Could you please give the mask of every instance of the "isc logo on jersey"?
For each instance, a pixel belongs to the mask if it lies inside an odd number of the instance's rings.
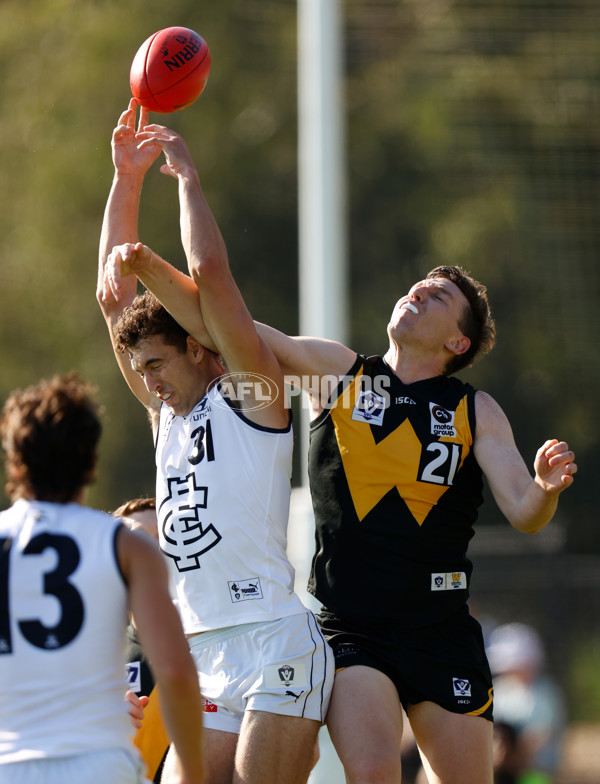
[[[455,411],[450,411],[438,404],[431,402],[429,404],[431,419],[431,434],[437,437],[446,437],[455,438],[457,434],[454,425]]]

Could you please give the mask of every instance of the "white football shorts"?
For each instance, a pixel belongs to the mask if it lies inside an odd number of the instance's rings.
[[[314,614],[308,611],[270,622],[248,624],[194,635],[188,641],[199,675],[204,707],[203,721],[206,728],[239,733],[245,710],[263,711],[281,715],[305,718],[324,722],[333,685],[334,671],[333,653],[322,634]]]

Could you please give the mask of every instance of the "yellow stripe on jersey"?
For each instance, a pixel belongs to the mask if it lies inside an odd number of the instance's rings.
[[[353,408],[359,394],[362,374],[360,370],[331,411],[339,452],[357,516],[361,522],[366,516],[393,487],[397,488],[416,522],[421,526],[429,513],[451,485],[427,481],[417,473],[422,462],[423,446],[408,418],[378,443],[374,439],[370,424],[352,419]],[[454,468],[453,474],[461,467],[471,448],[472,438],[468,418],[467,396],[460,401],[455,412],[454,425],[456,432],[455,437],[441,436],[439,442],[462,445],[460,461]]]

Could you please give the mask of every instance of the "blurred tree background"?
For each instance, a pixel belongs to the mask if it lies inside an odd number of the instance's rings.
[[[564,642],[566,622],[585,624],[586,610],[596,612],[583,647],[579,636],[559,659],[583,662],[568,684],[579,716],[600,716],[600,699],[583,673],[600,666],[599,594],[600,530],[592,477],[600,471],[596,414],[599,388],[600,286],[600,4],[594,0],[344,0],[351,346],[368,354],[386,351],[386,324],[396,299],[437,263],[461,264],[487,284],[498,326],[498,344],[492,355],[463,376],[491,393],[507,412],[528,465],[546,437],[566,438],[576,450],[581,472],[537,551],[519,549],[525,589],[536,588],[539,599],[530,616]],[[110,135],[129,98],[129,65],[139,45],[156,30],[173,25],[191,26],[207,39],[213,66],[205,93],[191,108],[173,115],[151,115],[184,135],[196,160],[208,198],[226,240],[234,273],[253,315],[285,331],[297,333],[297,207],[296,2],[291,0],[168,0],[4,0],[0,5],[0,168],[6,186],[0,194],[0,330],[0,395],[53,373],[75,369],[95,383],[106,414],[99,476],[89,502],[109,510],[131,496],[154,494],[153,449],[144,412],[123,383],[115,365],[95,295],[98,237],[111,178]],[[142,198],[140,237],[160,254],[185,269],[179,237],[176,183],[160,174],[157,164],[148,176]],[[522,583],[478,554],[490,578],[481,582],[482,605],[510,582],[516,593]],[[501,524],[499,514],[489,502],[481,516],[481,530]],[[544,585],[530,581],[532,570],[545,575]],[[500,616],[508,611],[490,604]]]

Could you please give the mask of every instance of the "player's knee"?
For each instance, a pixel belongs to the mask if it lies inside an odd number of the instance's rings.
[[[401,763],[399,753],[393,753],[391,750],[389,753],[367,754],[363,755],[353,763],[351,769],[345,771],[348,778],[349,784],[397,784],[401,779]]]

